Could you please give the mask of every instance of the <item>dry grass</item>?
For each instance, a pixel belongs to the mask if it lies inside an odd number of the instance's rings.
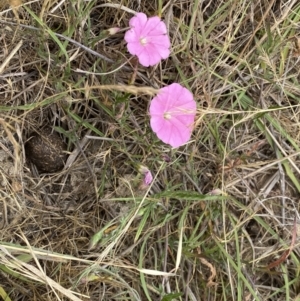
[[[1,2],[0,25],[0,181],[0,296],[5,300],[218,300],[300,300],[298,229],[300,181],[299,158],[300,148],[299,77],[300,37],[298,33],[300,6],[297,0],[233,1],[214,0],[92,1],[37,1],[22,4],[18,1]],[[186,146],[173,150],[159,142],[150,129],[147,111],[149,101],[159,88],[173,82],[180,82],[192,91],[198,104],[198,114],[192,139]],[[166,22],[172,42],[172,56],[154,68],[143,68],[127,54],[123,30],[111,36],[106,29],[117,27],[126,29],[134,11],[142,11],[149,15],[159,14]],[[62,172],[41,175],[25,156],[24,146],[31,132],[47,125],[58,131],[68,145],[68,160]],[[151,187],[144,187],[138,169],[140,163],[152,170],[156,177]]]

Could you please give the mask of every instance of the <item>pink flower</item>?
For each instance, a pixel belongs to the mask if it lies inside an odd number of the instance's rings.
[[[153,131],[155,132],[159,139],[173,147],[178,147],[186,143],[190,138],[192,133],[194,120],[196,113],[196,103],[191,92],[179,84],[174,83],[161,89],[157,96],[152,99],[150,105],[150,125]]]
[[[145,173],[144,178],[144,184],[146,185],[150,185],[153,180],[153,178],[152,174],[150,170],[149,170]]]
[[[146,166],[140,165],[139,168],[139,172],[143,174],[144,176],[143,183],[147,186],[149,186],[153,180],[153,177],[151,172]]]
[[[155,65],[155,64],[159,63],[161,59],[165,59],[169,56],[170,52],[170,42],[169,38],[167,34],[167,29],[165,23],[157,16],[148,18],[144,13],[137,13],[129,22],[131,29],[128,30],[125,35],[125,39],[129,53],[138,57],[140,64],[146,67]]]

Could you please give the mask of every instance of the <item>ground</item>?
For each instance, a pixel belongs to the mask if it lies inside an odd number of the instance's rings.
[[[299,261],[299,203],[300,181],[299,158],[300,123],[299,112],[300,5],[297,0],[232,1],[168,0],[124,0],[86,1],[80,0],[6,1],[0,2],[0,208],[0,295],[3,300],[206,300],[300,300]],[[175,149],[160,141],[150,127],[149,104],[159,89],[174,82],[179,83],[191,91],[197,104],[197,110],[192,137],[185,145]],[[144,67],[128,53],[124,36],[129,27],[129,21],[136,12],[143,12],[148,16],[160,16],[166,25],[171,43],[171,55],[154,66]],[[33,133],[41,134],[49,127],[65,147],[56,150],[65,158],[64,166],[55,172],[39,170],[26,150]],[[150,185],[144,184],[141,165],[150,170],[155,178]],[[50,156],[56,156],[54,152],[44,157],[46,165]]]

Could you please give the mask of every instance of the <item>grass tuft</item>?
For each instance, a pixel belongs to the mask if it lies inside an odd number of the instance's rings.
[[[0,1],[0,175],[0,295],[3,300],[192,300],[299,300],[299,251],[298,246],[300,175],[299,68],[300,46],[297,28],[300,17],[300,5],[297,0],[277,1],[205,1],[161,1],[21,1]],[[192,92],[197,103],[197,115],[192,139],[184,146],[174,150],[159,141],[149,126],[148,106],[151,99],[164,86],[175,82],[182,84]],[[127,52],[124,37],[130,19],[137,10],[150,16],[159,15],[166,22],[172,45],[171,56],[154,67],[144,68]],[[63,170],[54,174],[39,173],[28,159],[24,146],[32,134],[46,126],[51,127],[67,145],[67,161]],[[145,187],[139,165],[145,166],[153,173],[154,181]],[[117,27],[121,29],[113,34],[109,30]]]

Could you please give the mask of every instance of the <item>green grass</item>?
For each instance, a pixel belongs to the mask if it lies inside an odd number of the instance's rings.
[[[15,12],[5,3],[1,3],[0,25],[2,52],[0,59],[0,176],[0,223],[0,295],[3,300],[192,300],[297,300],[299,292],[299,261],[297,240],[289,257],[270,269],[269,265],[276,262],[291,246],[294,216],[298,217],[300,185],[299,167],[299,57],[297,25],[300,17],[300,5],[295,1],[248,2],[243,0],[225,1],[167,1],[106,1],[25,2]],[[198,109],[193,138],[184,146],[174,150],[160,141],[150,129],[148,107],[151,99],[161,87],[174,82],[181,83],[193,93]],[[149,15],[160,15],[167,24],[172,44],[171,57],[154,67],[143,68],[127,53],[124,35],[133,11],[142,11]],[[25,157],[24,146],[31,132],[46,125],[50,126],[61,134],[68,146],[67,168],[55,174],[39,174]],[[143,186],[143,175],[138,172],[141,164],[152,170],[155,179],[149,187]],[[110,35],[107,29],[121,27],[118,33]],[[12,6],[19,4],[10,0]]]

